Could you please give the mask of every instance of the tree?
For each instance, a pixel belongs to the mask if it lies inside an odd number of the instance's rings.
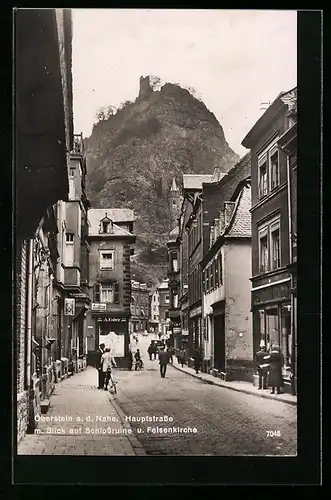
[[[97,122],[102,121],[107,119],[107,111],[105,107],[100,107],[96,114]]]

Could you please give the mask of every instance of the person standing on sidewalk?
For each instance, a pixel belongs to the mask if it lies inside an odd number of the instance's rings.
[[[165,378],[167,367],[169,360],[169,356],[168,352],[166,352],[164,347],[162,346],[159,352],[159,358],[160,372],[161,378]]]
[[[185,363],[185,351],[182,347],[179,353],[178,361],[181,365],[183,367]]]
[[[104,386],[104,374],[102,368],[102,356],[104,352],[105,348],[105,343],[104,345],[103,343],[99,345],[99,350],[97,351],[96,360],[96,367],[98,371],[98,389],[102,389]]]
[[[130,371],[132,370],[133,362],[133,355],[131,349],[130,349],[128,353],[128,370]]]
[[[283,358],[280,351],[280,347],[276,345],[272,346],[270,354],[266,358],[266,362],[269,363],[269,369],[268,384],[271,388],[271,394],[275,394],[275,388],[278,395],[282,393],[281,389],[284,385],[282,373]]]
[[[197,374],[198,374],[200,369],[201,369],[201,364],[202,360],[201,355],[199,349],[196,349],[193,355],[194,364],[194,368]]]
[[[116,367],[116,363],[114,357],[113,357],[109,348],[106,348],[105,351],[102,356],[102,370],[104,374],[104,389],[107,390],[108,388],[109,380],[112,380],[112,384],[114,385],[114,382],[112,378],[112,366]]]
[[[268,373],[269,363],[267,363],[268,357],[268,353],[265,348],[265,344],[263,340],[261,340],[260,345],[260,349],[256,354],[255,358],[257,371],[259,378],[259,385],[258,389],[260,390],[267,389],[267,379]]]

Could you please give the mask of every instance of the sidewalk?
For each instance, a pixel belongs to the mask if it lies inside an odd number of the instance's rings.
[[[270,393],[270,390],[258,390],[258,388],[247,382],[237,381],[226,382],[209,374],[203,373],[196,374],[193,369],[186,366],[183,367],[175,362],[168,365],[178,370],[188,374],[206,383],[215,385],[235,391],[244,393],[256,396],[267,399],[271,399],[281,401],[288,404],[293,405],[297,405],[297,397],[290,394],[284,394],[274,395]]]
[[[119,409],[113,396],[107,391],[97,389],[97,371],[91,367],[87,367],[87,369],[57,384],[51,399],[48,413],[40,416],[38,427],[34,434],[27,434],[18,445],[18,455],[84,455],[101,456],[146,455],[138,439],[134,436],[129,424],[124,421],[124,415]]]

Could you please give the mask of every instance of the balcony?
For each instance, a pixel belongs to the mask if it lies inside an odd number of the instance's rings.
[[[72,153],[75,154],[83,156],[85,155],[85,152],[83,138],[82,134],[74,134],[73,146],[73,150]]]

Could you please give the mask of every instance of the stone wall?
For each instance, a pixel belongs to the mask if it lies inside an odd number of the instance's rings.
[[[17,394],[17,443],[21,440],[27,432],[28,422],[28,394],[27,390]]]

